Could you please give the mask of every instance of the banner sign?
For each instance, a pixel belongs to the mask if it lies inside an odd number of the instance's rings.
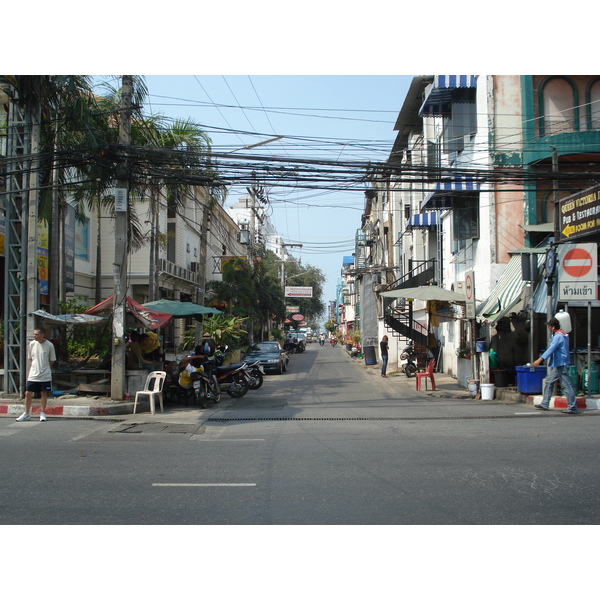
[[[312,287],[285,286],[285,298],[291,297],[312,298],[313,291]]]

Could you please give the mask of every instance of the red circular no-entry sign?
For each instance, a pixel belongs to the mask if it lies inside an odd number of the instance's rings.
[[[562,267],[568,275],[574,278],[580,278],[586,275],[591,269],[593,265],[593,260],[591,255],[585,250],[581,248],[575,248],[570,250],[564,255]]]

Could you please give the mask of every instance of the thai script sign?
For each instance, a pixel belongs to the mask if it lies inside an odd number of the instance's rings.
[[[598,287],[597,276],[597,243],[589,244],[566,244],[559,247],[558,293],[558,300],[562,302],[575,301],[597,301],[597,291]]]

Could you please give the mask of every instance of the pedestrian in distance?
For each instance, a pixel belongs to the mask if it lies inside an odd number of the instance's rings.
[[[45,423],[48,392],[52,392],[52,377],[51,366],[56,360],[56,353],[54,345],[45,338],[45,331],[42,327],[34,330],[33,339],[29,344],[27,350],[27,356],[30,366],[26,384],[25,399],[25,412],[15,420],[20,422],[29,421],[31,417],[31,409],[33,394],[39,392],[41,399],[41,404],[40,421]]]
[[[567,398],[568,404],[568,408],[562,412],[568,414],[576,414],[579,412],[577,408],[574,390],[569,375],[570,358],[569,347],[569,340],[568,335],[561,329],[559,320],[553,317],[546,323],[552,335],[552,340],[547,350],[536,360],[531,365],[537,367],[544,361],[548,361],[548,373],[546,379],[542,402],[535,407],[541,410],[549,410],[549,406],[553,387],[556,382],[560,381],[561,387]]]
[[[381,377],[387,378],[386,372],[387,368],[388,360],[388,336],[385,334],[380,342],[380,351],[382,363],[381,372]]]

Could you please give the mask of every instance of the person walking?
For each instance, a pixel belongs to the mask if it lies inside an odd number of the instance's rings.
[[[387,378],[386,372],[387,368],[388,360],[388,336],[385,334],[380,342],[380,351],[382,362],[381,377]]]
[[[542,402],[535,408],[548,411],[553,387],[556,382],[560,381],[561,387],[567,398],[568,404],[568,408],[562,412],[568,414],[576,414],[579,412],[576,405],[575,395],[569,375],[570,358],[569,347],[569,340],[568,336],[560,327],[560,323],[557,319],[553,317],[546,323],[552,335],[552,339],[550,344],[546,351],[536,360],[531,364],[535,367],[539,366],[543,361],[548,360],[548,372],[545,383]]]
[[[41,328],[34,329],[33,340],[28,344],[27,355],[30,365],[29,372],[26,384],[25,401],[25,412],[15,420],[21,422],[30,420],[33,393],[40,392],[41,404],[40,421],[45,423],[46,419],[45,409],[46,411],[48,392],[52,391],[52,377],[51,366],[56,360],[56,353],[54,345],[45,338],[45,330]]]

